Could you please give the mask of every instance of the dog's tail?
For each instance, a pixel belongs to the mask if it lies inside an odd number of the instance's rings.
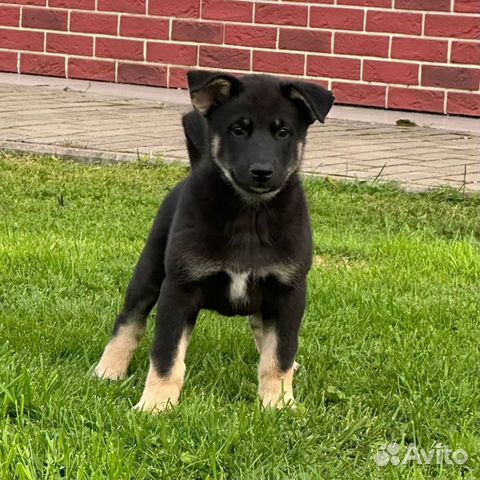
[[[194,110],[182,116],[182,123],[186,139],[186,144],[189,156],[190,165],[192,169],[199,163],[206,152],[208,141],[208,133],[206,121],[198,111]]]

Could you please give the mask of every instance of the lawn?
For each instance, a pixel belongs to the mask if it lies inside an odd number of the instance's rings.
[[[140,396],[148,367],[148,341],[143,342],[132,363],[129,378],[117,384],[98,381],[90,376],[107,340],[133,268],[161,199],[188,172],[184,167],[141,163],[117,166],[82,165],[49,158],[21,157],[0,153],[0,479],[293,479],[455,479],[480,477],[480,417],[480,198],[450,191],[408,195],[395,187],[307,180],[306,185],[314,229],[315,259],[309,278],[309,301],[301,336],[298,360],[301,364],[294,386],[299,405],[297,411],[263,411],[256,396],[257,354],[245,319],[226,319],[208,312],[201,313],[187,357],[187,378],[179,407],[158,417],[131,411]],[[382,446],[398,442],[402,459],[410,443],[428,451],[440,443],[454,450],[463,449],[470,455],[467,464],[420,464],[412,460],[403,465],[380,467],[374,461]]]

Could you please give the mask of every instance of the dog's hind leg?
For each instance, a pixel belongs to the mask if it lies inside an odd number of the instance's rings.
[[[138,410],[157,413],[178,402],[185,375],[185,357],[191,333],[195,324],[197,315],[200,308],[200,300],[195,288],[183,285],[167,277],[162,286],[158,306],[155,334],[150,357],[150,367],[141,399],[135,407]]]
[[[146,326],[146,320],[151,310],[156,303],[164,275],[162,259],[157,257],[158,263],[151,262],[150,250],[147,246],[143,251],[128,288],[123,309],[116,319],[111,339],[106,346],[99,362],[95,369],[95,374],[99,377],[111,380],[119,380],[126,376],[129,363],[145,332]]]
[[[129,363],[146,329],[146,319],[157,301],[165,275],[164,262],[164,256],[169,228],[173,215],[179,191],[179,186],[168,195],[158,213],[151,231],[129,284],[123,308],[116,320],[111,338],[107,345],[99,362],[95,369],[95,373],[98,377],[113,380],[123,379],[126,375]]]

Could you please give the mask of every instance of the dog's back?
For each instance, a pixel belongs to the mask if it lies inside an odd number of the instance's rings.
[[[207,124],[205,118],[198,111],[194,110],[182,116],[182,123],[185,135],[188,154],[191,167],[194,168],[207,153],[208,135]]]

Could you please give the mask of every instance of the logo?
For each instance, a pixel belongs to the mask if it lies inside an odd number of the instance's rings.
[[[381,446],[378,452],[374,455],[373,459],[377,466],[381,467],[385,467],[389,464],[393,466],[404,465],[411,463],[415,463],[419,465],[429,465],[433,464],[440,465],[463,465],[467,463],[468,459],[468,454],[464,449],[452,450],[447,446],[440,443],[436,443],[433,448],[428,451],[422,448],[420,449],[413,443],[408,445],[403,455],[401,447],[398,443],[394,442],[389,444]]]

